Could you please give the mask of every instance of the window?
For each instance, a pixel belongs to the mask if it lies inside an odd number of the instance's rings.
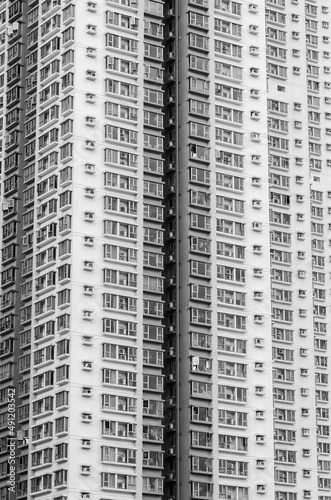
[[[212,421],[212,413],[210,408],[198,406],[192,406],[191,409],[191,420],[193,421],[202,422],[206,422],[211,423]]]
[[[215,71],[216,75],[220,75],[227,78],[239,81],[242,81],[243,73],[243,69],[240,67],[236,66],[226,63],[218,61],[215,61]]]
[[[236,378],[246,378],[247,376],[247,365],[242,363],[237,363],[225,361],[218,361],[218,373],[219,375],[235,377]]]
[[[106,292],[103,296],[103,307],[105,308],[116,309],[126,311],[136,312],[137,308],[137,299],[132,297],[111,294]]]
[[[241,30],[242,26],[238,24],[232,23],[228,21],[223,20],[219,18],[215,18],[214,25],[214,29],[216,32],[218,31],[227,35],[233,35],[231,36],[241,37]]]
[[[164,336],[163,331],[163,327],[154,325],[150,325],[146,324],[144,326],[144,332],[143,334],[145,339],[150,341],[161,342],[162,344]]]
[[[195,447],[204,448],[211,448],[212,446],[212,434],[210,433],[194,431],[191,431],[191,446]]]
[[[210,82],[204,79],[190,76],[189,79],[189,89],[191,92],[195,92],[208,95],[210,86]]]
[[[219,150],[216,150],[216,161],[228,166],[242,169],[243,167],[244,156]],[[229,179],[240,179],[243,184],[243,178],[234,177],[223,174],[216,172],[217,178],[217,184],[226,187],[231,187],[232,181]],[[225,179],[230,185],[223,184],[222,179]],[[243,191],[243,188],[239,189]]]
[[[190,178],[190,182],[205,184],[206,185],[210,185],[210,172],[206,170],[199,168],[194,167],[190,167],[189,172]]]
[[[130,490],[135,490],[136,478],[135,476],[130,476],[122,474],[117,474],[105,472],[101,472],[101,488],[121,489]]]
[[[153,244],[162,246],[163,244],[163,231],[151,228],[144,228],[144,241],[150,244]]]
[[[239,214],[243,214],[244,212],[244,201],[236,199],[226,197],[222,196],[216,196],[216,207],[221,210],[228,211]]]
[[[163,279],[161,278],[145,275],[143,277],[143,289],[150,292],[163,293]]]
[[[218,444],[220,449],[224,449],[241,451],[244,452],[248,451],[248,438],[244,437],[227,435],[219,435],[218,438]],[[219,487],[222,488],[222,486]]]
[[[208,29],[208,17],[204,15],[189,11],[188,14],[188,24],[198,28],[204,29]]]
[[[137,203],[138,202],[125,199],[112,197],[110,196],[105,196],[104,199],[104,210],[107,211],[113,211],[135,215],[137,214]]]
[[[274,268],[273,270],[272,268],[272,278],[274,281],[278,281],[286,283],[292,283],[292,277],[293,273],[292,272]],[[278,239],[274,240],[273,238],[272,241],[278,241]],[[288,234],[286,233],[281,233],[284,234]]]
[[[273,308],[272,311],[272,318],[278,321],[290,322],[291,324],[293,321],[293,311],[285,309],[275,308]]]
[[[242,47],[225,41],[215,39],[215,52],[216,54],[220,53],[224,56],[228,56],[232,58],[236,58],[241,59],[242,57]],[[233,26],[237,26],[239,25],[235,25]]]
[[[163,137],[158,136],[144,133],[144,148],[150,149],[158,151],[163,151]]]
[[[215,114],[216,118],[217,118],[239,124],[243,124],[243,112],[241,111],[235,110],[232,108],[221,106],[216,105],[215,108]]]
[[[244,134],[236,132],[226,129],[217,128],[215,129],[216,135],[216,140],[222,142],[231,144],[239,146],[243,146],[243,138]]]
[[[126,52],[131,52],[136,53],[137,51],[137,41],[133,39],[109,33],[106,33],[106,49],[109,48],[114,48],[125,51]],[[108,15],[108,20],[109,20],[111,12],[109,10],[106,14]],[[122,16],[123,19],[126,16]],[[115,14],[115,16],[118,15],[119,14]]]
[[[193,213],[194,214],[190,214],[190,227],[195,229],[199,229],[203,230],[210,231],[211,227],[210,221],[210,217]]]
[[[281,429],[275,428],[275,433],[274,438],[275,436],[275,441],[277,441],[294,442],[296,441],[296,431],[289,430],[285,429]]]
[[[144,100],[148,103],[153,105],[153,104],[162,106],[163,104],[163,93],[160,91],[145,88],[144,91]]]
[[[207,125],[202,124],[197,122],[189,122],[189,132],[190,136],[195,137],[197,137],[203,139],[209,139],[209,131],[210,127]]]
[[[122,223],[109,220],[105,220],[104,223],[104,231],[105,235],[116,235],[125,238],[132,239],[136,239],[137,235],[137,226],[130,224]]]
[[[245,293],[232,291],[231,290],[223,289],[217,289],[217,298],[220,303],[230,304],[240,306],[245,306]]]
[[[195,144],[190,144],[190,159],[197,159],[201,161],[204,161],[209,162],[210,156],[210,150],[208,147],[202,146]]]
[[[144,171],[149,172],[155,174],[163,175],[163,160],[162,160],[148,156],[144,156]]]
[[[123,386],[136,387],[136,373],[116,370],[106,369],[102,369],[102,383],[119,385]]]
[[[245,354],[246,352],[246,346],[247,342],[243,340],[238,339],[234,339],[227,337],[218,337],[218,350],[223,351],[235,352],[239,354]]]
[[[193,252],[210,254],[210,240],[205,238],[197,237],[191,237],[190,240],[190,251]]]
[[[239,462],[231,460],[219,460],[219,474],[233,475],[240,476],[247,476],[248,474],[248,463],[246,462]]]
[[[192,260],[191,262],[191,266],[190,271],[192,275],[194,275],[202,277],[211,277],[211,264],[202,261]]]
[[[114,174],[110,172],[105,172],[104,177],[104,186],[107,187],[112,187],[118,189],[122,189],[126,191],[131,191],[136,192],[137,190],[137,178],[133,177],[126,176],[124,175]]]
[[[137,144],[137,132],[133,130],[127,129],[122,128],[109,125],[105,125],[105,138],[117,141],[133,144]]]
[[[237,245],[227,243],[217,242],[217,255],[220,255],[226,257],[238,259],[244,259],[245,257],[245,247]]]
[[[144,300],[143,303],[143,311],[144,315],[145,315],[163,318],[163,303],[161,302],[149,300]]]
[[[108,70],[122,73],[127,74],[136,75],[138,71],[138,63],[129,60],[123,59],[118,58],[110,56],[105,56],[105,69]],[[130,85],[127,84],[128,91],[130,92]],[[125,88],[122,84],[120,88]]]
[[[103,333],[135,337],[137,332],[137,327],[136,323],[119,320],[113,320],[109,318],[103,318]]]
[[[163,391],[163,377],[159,376],[143,374],[143,387],[145,390],[161,392]]]
[[[111,259],[130,262],[136,262],[137,260],[137,251],[138,250],[125,247],[120,247],[113,245],[106,244],[105,246],[104,244],[104,259]]]
[[[132,167],[136,167],[137,163],[137,155],[128,152],[110,149],[106,148],[105,151],[105,155],[104,159],[105,163],[113,163],[119,165],[129,166]]]
[[[217,316],[217,322],[218,326],[239,330],[245,330],[246,328],[246,317],[231,314],[223,313],[218,313]]]
[[[283,61],[286,61],[287,57],[287,50],[283,48],[277,46],[271,45],[267,45],[267,53],[269,57],[275,58],[279,59]]]
[[[143,262],[144,266],[148,267],[157,268],[163,268],[163,255],[157,253],[144,251],[144,258]]]
[[[67,381],[69,380],[69,365],[63,365],[58,367],[57,367],[55,371],[56,373],[56,381],[57,383]]]
[[[268,62],[270,63],[267,63],[267,73],[272,76],[277,77],[284,79],[288,78],[287,77],[287,67],[279,65],[272,63]]]
[[[116,284],[121,286],[130,287],[137,287],[137,274],[120,271],[113,270],[109,269],[103,269],[103,274],[104,284]]]
[[[275,388],[274,389],[274,400],[277,401],[294,402],[295,400],[295,391],[291,389]],[[282,414],[278,414],[276,418],[280,420],[282,420]],[[278,412],[281,411],[279,408]],[[294,413],[293,411],[291,415]],[[289,417],[289,415],[286,416]]]
[[[218,232],[243,237],[245,234],[245,224],[225,219],[217,219],[217,226],[216,228]]]
[[[209,59],[193,55],[189,55],[189,69],[207,73],[209,72]]]
[[[137,350],[136,348],[113,344],[104,343],[102,346],[102,354],[103,358],[110,359],[118,359],[124,361],[136,361],[136,354]]]
[[[192,308],[190,308],[190,323],[193,324],[211,325],[211,311],[208,311],[204,309]]]
[[[217,278],[222,280],[233,281],[240,283],[245,283],[245,275],[246,271],[243,269],[226,266],[221,265],[217,265]]]
[[[230,0],[215,0],[215,9],[218,10],[239,16],[241,15],[241,7],[242,7],[240,3]],[[245,500],[247,499],[242,499]]]
[[[287,252],[278,250],[273,250],[272,248],[271,253],[271,257],[272,261],[277,262],[282,262],[286,264],[291,264],[292,260],[292,256],[291,252]]]

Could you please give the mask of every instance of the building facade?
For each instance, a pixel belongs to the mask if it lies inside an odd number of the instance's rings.
[[[260,0],[254,3],[225,0],[15,0],[0,3],[0,125],[2,129],[1,172],[1,234],[0,499],[95,500],[258,500],[331,500],[329,353],[331,226],[331,13],[326,0]],[[9,466],[15,448],[15,475]]]

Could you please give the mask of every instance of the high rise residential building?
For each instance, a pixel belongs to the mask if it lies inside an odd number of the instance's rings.
[[[5,0],[0,3],[1,251],[0,384],[0,500],[262,500],[331,500],[330,384],[328,360],[330,351],[331,223],[331,13],[327,0],[130,0]]]

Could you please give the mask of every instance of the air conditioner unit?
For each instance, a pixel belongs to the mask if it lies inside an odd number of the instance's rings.
[[[266,491],[266,486],[264,485],[257,485],[257,492],[260,493],[265,493]]]
[[[258,10],[258,6],[255,4],[249,4],[249,11],[253,13],[256,13]]]

